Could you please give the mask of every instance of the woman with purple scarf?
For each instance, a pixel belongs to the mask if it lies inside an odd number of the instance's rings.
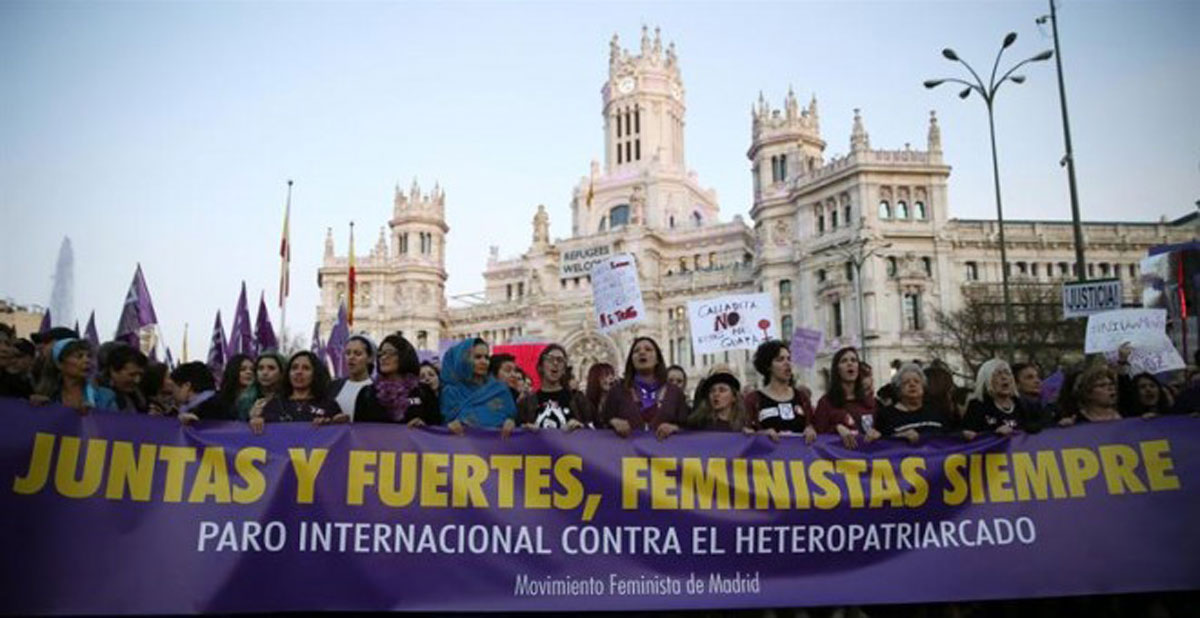
[[[612,389],[599,415],[597,427],[611,427],[619,436],[628,437],[634,430],[653,429],[660,440],[676,432],[688,413],[684,393],[677,387],[667,382],[667,369],[661,349],[653,339],[648,337],[640,337],[634,340],[627,359],[623,381]]]
[[[355,408],[358,412],[354,420],[360,422],[403,423],[411,427],[441,424],[437,397],[433,390],[419,381],[420,362],[414,347],[399,332],[386,337],[380,345],[377,354],[378,375],[373,383],[361,389],[356,398]]]

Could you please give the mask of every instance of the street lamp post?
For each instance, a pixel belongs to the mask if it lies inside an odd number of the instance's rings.
[[[861,268],[867,261],[879,251],[891,247],[891,242],[877,246],[868,251],[864,252],[868,239],[860,239],[852,242],[852,247],[845,248],[840,252],[854,267],[856,299],[859,327],[859,354],[862,361],[870,363],[867,357],[867,346],[865,334],[865,316]]]
[[[1000,49],[996,56],[990,78],[986,85],[977,72],[950,48],[943,49],[942,54],[946,59],[959,62],[968,70],[974,79],[974,83],[959,78],[947,78],[928,80],[923,83],[925,87],[931,89],[945,83],[956,83],[967,87],[958,94],[963,99],[967,99],[973,90],[985,101],[988,116],[992,158],[996,206],[997,210],[1003,297],[1005,312],[1006,347],[1009,360],[1013,360],[1014,341],[1012,336],[1013,316],[1009,286],[1008,265],[1004,228],[1004,224],[994,125],[994,100],[1000,86],[1007,81],[1019,84],[1025,81],[1025,76],[1012,74],[1019,68],[1028,63],[1049,60],[1055,53],[1050,49],[1015,64],[997,80],[996,75],[1000,60],[1005,50],[1013,44],[1017,38],[1016,32],[1010,32],[1004,38]]]
[[[1050,14],[1039,17],[1036,21],[1039,25],[1044,24],[1047,19],[1051,22],[1053,35],[1055,57],[1063,125],[1065,148],[1065,155],[1063,159],[1068,171],[1068,176],[1076,259],[1077,277],[1080,282],[1086,280],[1084,249],[1076,181],[1075,165],[1070,131],[1057,25],[1057,18],[1054,0],[1049,0],[1050,8]]]

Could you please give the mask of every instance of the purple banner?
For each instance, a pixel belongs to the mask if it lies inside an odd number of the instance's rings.
[[[166,613],[325,610],[604,610],[763,607],[946,601],[1190,589],[1200,582],[1200,500],[1200,419],[1176,417],[1091,424],[1004,439],[932,440],[915,446],[888,440],[851,451],[826,436],[807,447],[801,439],[684,432],[660,443],[646,433],[624,441],[605,431],[517,433],[507,440],[479,430],[458,438],[443,430],[384,425],[269,424],[261,437],[238,423],[211,422],[184,429],[174,419],[107,413],[80,416],[68,410],[0,399],[6,426],[0,437],[2,575],[4,613]]]

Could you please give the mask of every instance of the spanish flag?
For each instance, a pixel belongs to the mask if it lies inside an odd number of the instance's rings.
[[[356,272],[354,248],[354,223],[350,222],[350,229],[349,253],[348,266],[348,294],[347,305],[348,309],[347,316],[347,324],[352,326],[354,318],[354,307],[356,288]]]
[[[586,197],[586,206],[590,208],[592,204],[594,197],[594,175],[591,176],[589,183],[589,188]]]
[[[290,290],[290,206],[291,190],[293,182],[289,179],[288,184],[288,190],[280,249],[281,263],[281,269],[279,289],[279,299],[278,303],[281,308],[285,307],[286,298]],[[183,357],[186,358],[186,352]]]

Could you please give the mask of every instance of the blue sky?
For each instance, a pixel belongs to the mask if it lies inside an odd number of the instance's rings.
[[[75,307],[81,322],[94,307],[103,338],[112,333],[135,263],[142,262],[167,341],[178,352],[184,323],[190,323],[192,357],[202,355],[218,307],[228,327],[241,280],[272,298],[278,279],[278,245],[287,178],[294,179],[292,291],[287,322],[308,339],[317,300],[315,276],[327,227],[333,227],[339,253],[345,253],[349,221],[356,221],[358,254],[367,253],[390,214],[393,185],[441,183],[447,194],[449,291],[480,291],[488,244],[511,256],[527,248],[536,204],[548,206],[553,236],[568,236],[570,190],[602,151],[599,89],[607,75],[608,40],[616,31],[626,47],[636,48],[642,23],[662,26],[664,40],[676,41],[687,92],[687,158],[703,183],[717,189],[724,218],[749,212],[749,109],[760,90],[777,106],[790,84],[804,102],[816,93],[828,156],[847,152],[853,108],[861,108],[874,148],[924,147],[929,109],[937,109],[949,164],[951,215],[975,218],[994,216],[985,111],[980,100],[959,101],[952,89],[925,91],[923,79],[958,74],[938,53],[948,45],[981,70],[990,63],[1005,31],[1021,36],[1008,54],[1016,61],[1053,45],[1033,19],[1049,10],[1045,2],[703,2],[641,3],[55,2],[0,3],[0,203],[9,237],[0,246],[0,294],[22,303],[49,303],[54,262],[63,235],[71,236],[77,261]],[[1084,217],[1103,220],[1145,220],[1186,215],[1200,196],[1200,76],[1200,2],[1067,1],[1060,4],[1060,29]],[[1029,81],[1000,93],[996,116],[1006,213],[1011,218],[1069,218],[1069,208],[1053,62],[1026,70]]]

